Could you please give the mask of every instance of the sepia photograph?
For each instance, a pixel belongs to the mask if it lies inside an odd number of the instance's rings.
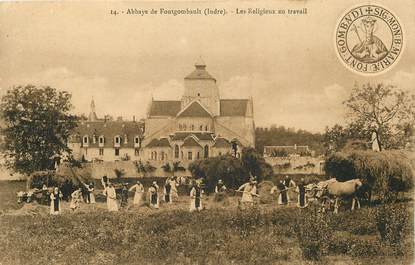
[[[410,265],[414,263],[415,93],[415,2],[411,0],[368,0],[180,1],[0,1],[0,265],[74,264],[111,265],[124,264],[233,265]]]

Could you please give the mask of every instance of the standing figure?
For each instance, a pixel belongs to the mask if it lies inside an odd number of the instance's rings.
[[[61,213],[61,205],[60,203],[63,196],[61,192],[58,187],[55,187],[53,192],[50,195],[50,201],[51,199],[50,208],[50,214],[55,215],[57,215]]]
[[[159,187],[156,182],[155,180],[149,188],[150,203],[150,207],[153,208],[158,209],[159,207],[158,191]]]
[[[137,181],[137,183],[131,187],[130,187],[129,191],[134,191],[135,189],[135,193],[133,203],[135,205],[141,206],[143,201],[144,188],[140,181]]]
[[[303,178],[302,178],[296,189],[296,191],[298,194],[298,198],[297,207],[302,208],[304,208],[308,206],[307,196],[306,195],[306,188],[305,183]]]
[[[164,186],[164,200],[166,203],[170,203],[171,205],[172,201],[172,195],[171,193],[172,187],[170,182],[168,178]]]
[[[178,197],[178,192],[177,187],[179,186],[179,182],[178,184],[176,177],[173,176],[169,178],[169,180],[171,188],[171,200],[179,198]]]
[[[118,206],[117,202],[116,193],[115,189],[112,183],[108,182],[107,184],[108,184],[104,191],[104,192],[107,197],[107,207],[110,212],[114,211],[118,211]]]
[[[127,184],[124,183],[121,191],[121,207],[125,207],[128,206],[128,194],[129,190],[128,189]]]
[[[101,178],[101,183],[104,189],[103,193],[104,193],[105,196],[105,191],[109,183],[108,177],[105,175]]]
[[[296,187],[296,183],[287,175],[285,177],[284,184],[287,191],[286,193],[287,195],[287,202],[289,203],[291,201],[290,198],[290,190]]]
[[[203,210],[202,209],[202,203],[201,199],[202,195],[202,191],[200,182],[193,182],[192,188],[190,192],[190,200],[191,198],[190,205],[190,212]]]
[[[94,192],[94,184],[95,183],[91,182],[90,183],[87,187],[89,194],[89,201],[91,204],[95,204],[96,202]]]
[[[42,193],[41,191],[42,197],[42,204],[47,205],[49,202],[49,193],[48,188],[46,184],[43,184],[42,189]]]
[[[219,179],[217,184],[215,188],[215,193],[224,193],[226,191],[226,187],[221,179]]]
[[[277,188],[279,192],[278,203],[278,204],[283,205],[289,204],[288,203],[287,189],[286,186],[284,184],[283,180],[279,180],[281,181],[277,184]]]
[[[71,196],[70,209],[72,209],[72,211],[74,211],[80,207],[80,203],[82,199],[82,192],[80,186],[78,189],[73,192],[72,192]]]
[[[243,204],[245,204],[249,206],[253,206],[254,203],[253,196],[257,196],[258,198],[256,186],[256,181],[255,179],[251,177],[249,182],[246,183],[239,187],[237,191],[242,192],[242,197],[240,201]]]

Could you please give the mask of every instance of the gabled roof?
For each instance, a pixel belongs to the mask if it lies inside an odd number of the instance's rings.
[[[224,138],[220,137],[219,137],[215,139],[215,144],[212,146],[215,148],[230,148],[231,146],[229,142]]]
[[[120,136],[122,139],[121,147],[134,147],[134,137],[143,135],[144,125],[142,122],[128,121],[99,121],[93,122],[86,121],[78,123],[78,126],[71,131],[71,142],[81,142],[83,136],[89,136],[89,147],[99,147],[98,140],[94,144],[92,138],[94,135],[97,139],[101,136],[105,137],[104,138],[104,147],[113,147],[114,143],[113,142],[115,136]],[[124,143],[125,137],[127,137],[127,144]]]
[[[220,102],[220,116],[246,116],[248,105],[249,100],[247,99],[221,99]]]
[[[167,138],[163,138],[159,139],[153,138],[146,146],[146,148],[163,147],[171,147],[170,144],[169,140]]]
[[[183,144],[182,147],[202,147],[196,140],[194,137],[195,136],[190,136],[185,139]]]
[[[179,112],[181,108],[181,101],[152,101],[151,104],[149,112],[149,116],[176,116]]]
[[[180,112],[176,115],[179,117],[212,117],[212,116],[198,101],[194,101],[191,103]]]
[[[175,132],[171,137],[172,140],[175,141],[181,141],[183,140],[190,135],[192,135],[196,137],[197,139],[202,140],[208,141],[213,140],[213,133],[207,132]]]

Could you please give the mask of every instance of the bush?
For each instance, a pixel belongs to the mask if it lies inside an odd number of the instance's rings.
[[[378,208],[375,215],[376,223],[378,231],[383,242],[384,242],[392,246],[400,246],[402,242],[402,239],[405,233],[404,232],[409,222],[409,212],[405,204],[387,204]]]
[[[320,260],[322,255],[324,255],[328,253],[330,243],[333,232],[332,226],[330,224],[330,215],[318,212],[318,208],[305,209],[299,217],[295,228],[301,251],[304,258],[308,260]]]

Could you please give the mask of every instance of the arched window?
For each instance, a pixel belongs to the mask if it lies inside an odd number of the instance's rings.
[[[204,148],[204,158],[208,158],[209,156],[209,148],[207,144]]]
[[[157,160],[157,152],[155,150],[154,155],[154,160]]]
[[[175,145],[174,150],[174,156],[177,160],[179,157],[179,146],[177,145]]]
[[[205,131],[208,131],[208,125],[205,125]]]
[[[114,139],[114,143],[116,144],[120,144],[121,142],[121,137],[119,136],[115,136]]]
[[[83,138],[83,144],[88,145],[89,141],[89,138],[86,134]]]
[[[134,139],[134,143],[137,144],[139,144],[139,136],[136,136]]]
[[[200,125],[200,131],[203,131],[203,125]]]
[[[187,126],[185,125],[187,124],[183,124],[183,131],[186,131]]]
[[[164,151],[161,151],[160,160],[164,160]]]

